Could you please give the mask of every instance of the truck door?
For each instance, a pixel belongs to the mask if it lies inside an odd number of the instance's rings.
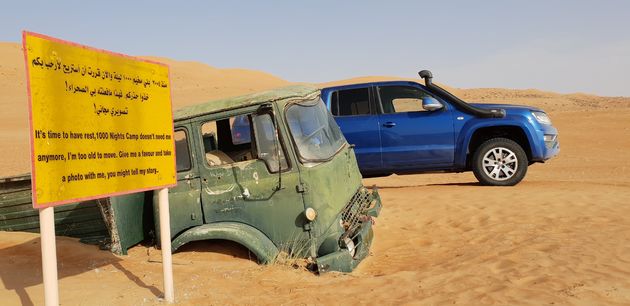
[[[177,186],[173,187],[169,189],[169,207],[171,231],[171,239],[185,230],[192,227],[203,224],[203,215],[199,202],[201,185],[196,163],[194,163],[194,155],[195,151],[190,149],[195,147],[190,131],[187,126],[175,127],[174,136],[176,153]],[[156,233],[159,233],[159,217],[157,193],[153,195],[154,210],[154,218]],[[159,234],[155,236],[159,240]]]
[[[338,90],[331,93],[330,100],[330,110],[349,144],[355,145],[355,153],[360,170],[364,173],[376,172],[381,169],[382,165],[381,154],[381,141],[378,135],[379,131],[379,127],[378,118],[372,92],[371,87],[364,87],[360,88],[355,88]]]
[[[382,151],[383,167],[396,172],[403,170],[435,170],[452,167],[454,157],[454,131],[451,111],[446,104],[440,102],[445,107],[432,111],[424,110],[422,101],[428,97],[434,98],[419,87],[407,85],[394,85],[390,86],[378,86],[376,91],[377,101],[379,101],[380,113],[378,117],[380,138],[382,143]]]
[[[201,199],[205,223],[211,223],[227,221],[247,224],[259,230],[270,238],[276,244],[302,239],[305,234],[301,225],[298,221],[304,210],[302,195],[295,190],[300,181],[297,167],[291,163],[286,154],[285,137],[276,138],[273,114],[269,112],[259,113],[256,108],[250,108],[249,112],[229,116],[215,117],[211,120],[199,123],[198,132],[203,140],[205,152],[199,159],[202,190]]]

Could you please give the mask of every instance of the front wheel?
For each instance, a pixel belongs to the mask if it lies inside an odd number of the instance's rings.
[[[524,177],[527,171],[528,163],[527,155],[519,144],[509,139],[503,138],[495,138],[486,141],[480,145],[473,155],[472,168],[475,176],[481,184],[495,186],[512,186],[520,182]]]

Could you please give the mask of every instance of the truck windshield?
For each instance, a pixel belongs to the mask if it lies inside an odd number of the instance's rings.
[[[289,106],[286,112],[286,116],[290,131],[295,142],[301,159],[312,162],[328,160],[338,152],[346,141],[339,128],[321,100],[316,100]]]

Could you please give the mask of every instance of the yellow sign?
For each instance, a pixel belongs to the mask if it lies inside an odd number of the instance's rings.
[[[30,99],[33,200],[34,207],[39,208],[127,193],[173,186],[176,182],[175,160],[171,98],[168,66],[71,43],[29,32],[24,32],[23,41]]]

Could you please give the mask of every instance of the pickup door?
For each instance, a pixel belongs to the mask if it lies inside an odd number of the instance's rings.
[[[370,86],[360,88],[352,88],[332,92],[330,99],[330,104],[331,112],[349,144],[355,145],[355,153],[359,167],[362,173],[378,172],[382,170],[381,143],[379,133],[379,125],[376,107],[373,96],[373,90]]]
[[[394,172],[402,170],[437,170],[452,167],[454,159],[454,133],[452,113],[443,102],[443,108],[433,111],[427,111],[423,109],[422,100],[433,96],[417,87],[405,85],[386,86],[378,86],[375,97],[380,111],[378,117],[382,147],[382,153],[383,167]]]
[[[447,104],[442,102],[443,108],[433,111],[423,110],[422,99],[431,95],[419,87],[408,85],[381,85],[343,89],[332,92],[330,96],[330,109],[349,143],[356,145],[356,153],[358,164],[363,174],[413,171],[418,170],[438,170],[451,168],[454,160],[454,133],[452,113]]]

